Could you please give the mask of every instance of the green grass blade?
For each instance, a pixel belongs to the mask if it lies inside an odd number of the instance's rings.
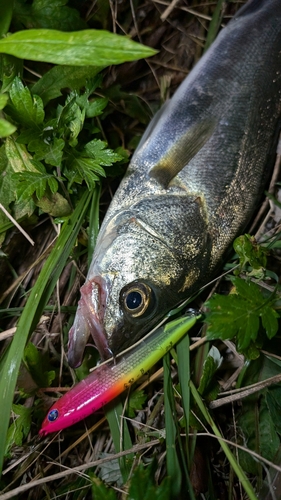
[[[166,456],[167,474],[171,479],[171,484],[172,496],[176,498],[179,496],[181,490],[182,478],[181,468],[179,462],[176,449],[177,429],[174,420],[174,410],[173,406],[174,400],[170,366],[170,356],[168,352],[163,358],[164,376],[164,397],[165,417],[166,439]]]
[[[105,413],[109,424],[111,435],[113,440],[116,453],[133,447],[128,427],[126,420],[122,418],[124,410],[121,400],[118,400],[107,406]],[[126,483],[131,471],[131,467],[134,456],[133,454],[129,454],[119,459],[119,463],[122,477],[124,483]]]
[[[230,465],[237,476],[244,490],[248,496],[250,500],[258,500],[250,482],[234,456],[226,442],[222,440],[219,440],[221,446],[226,456],[229,461]],[[192,396],[193,394],[194,399],[207,422],[210,426],[213,432],[218,438],[223,438],[219,430],[205,406],[194,384],[190,380],[190,385]]]
[[[188,466],[190,466],[190,459],[188,445],[189,416],[190,414],[190,387],[189,383],[190,379],[190,350],[189,352],[190,342],[189,337],[187,334],[179,343],[177,346],[178,368],[178,373],[181,390],[183,408],[184,412],[186,432],[187,436],[186,445],[186,454],[188,462]]]
[[[70,253],[82,223],[91,198],[91,194],[86,192],[81,199],[69,220],[63,226],[60,234],[52,251],[44,265],[36,283],[31,292],[23,312],[19,320],[16,333],[5,357],[2,367],[2,373],[0,387],[1,421],[0,444],[0,471],[2,470],[6,441],[6,436],[9,424],[10,412],[19,370],[25,345],[30,334],[36,326],[44,309],[45,305],[48,301]]]
[[[90,209],[89,224],[88,257],[88,269],[91,263],[98,233],[99,229],[99,205],[101,189],[101,185],[97,183],[95,191],[93,195]]]
[[[127,37],[119,35],[102,30],[87,30],[68,32],[49,29],[29,29],[14,33],[0,41],[0,53],[6,53],[17,57],[23,59],[46,62],[62,65],[87,66],[106,66],[135,60],[154,55],[156,51],[131,40]]]
[[[206,52],[215,39],[219,30],[222,16],[222,8],[225,0],[218,0],[217,4],[214,11],[211,22],[210,23],[206,41],[204,48],[204,52]]]

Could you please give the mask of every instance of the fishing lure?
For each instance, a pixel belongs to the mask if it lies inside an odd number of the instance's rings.
[[[88,416],[108,403],[120,394],[144,374],[172,348],[192,327],[201,316],[193,314],[179,318],[153,331],[129,349],[118,355],[115,360],[111,359],[98,366],[84,379],[63,396],[52,406],[43,422],[39,434],[45,437],[48,433],[59,431],[76,423]]]

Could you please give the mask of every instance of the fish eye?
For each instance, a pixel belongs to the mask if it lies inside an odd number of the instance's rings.
[[[58,410],[56,409],[51,410],[48,414],[48,418],[47,416],[49,422],[53,422],[58,418],[59,414]]]
[[[145,311],[147,311],[148,307],[152,305],[153,299],[154,298],[152,290],[148,285],[144,283],[135,282],[125,286],[121,291],[120,296],[120,302],[124,309],[130,316],[134,318],[143,315]]]

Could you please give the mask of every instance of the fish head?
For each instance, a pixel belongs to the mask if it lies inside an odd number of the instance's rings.
[[[193,291],[193,286],[207,270],[210,255],[211,244],[207,229],[207,219],[204,204],[199,197],[195,197],[171,195],[167,201],[167,196],[156,196],[138,201],[129,208],[118,213],[102,228],[85,285],[81,289],[81,297],[73,328],[70,335],[68,360],[73,367],[80,364],[87,337],[91,334],[103,360],[116,354],[133,344],[146,333],[171,309],[178,304]]]

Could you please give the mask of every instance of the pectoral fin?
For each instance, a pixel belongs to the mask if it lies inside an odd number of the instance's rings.
[[[172,179],[185,167],[204,145],[211,136],[214,130],[216,123],[214,119],[209,118],[197,123],[188,129],[184,135],[179,138],[179,139],[160,160],[157,164],[153,166],[150,172],[150,177],[155,179],[165,188],[167,188]]]

